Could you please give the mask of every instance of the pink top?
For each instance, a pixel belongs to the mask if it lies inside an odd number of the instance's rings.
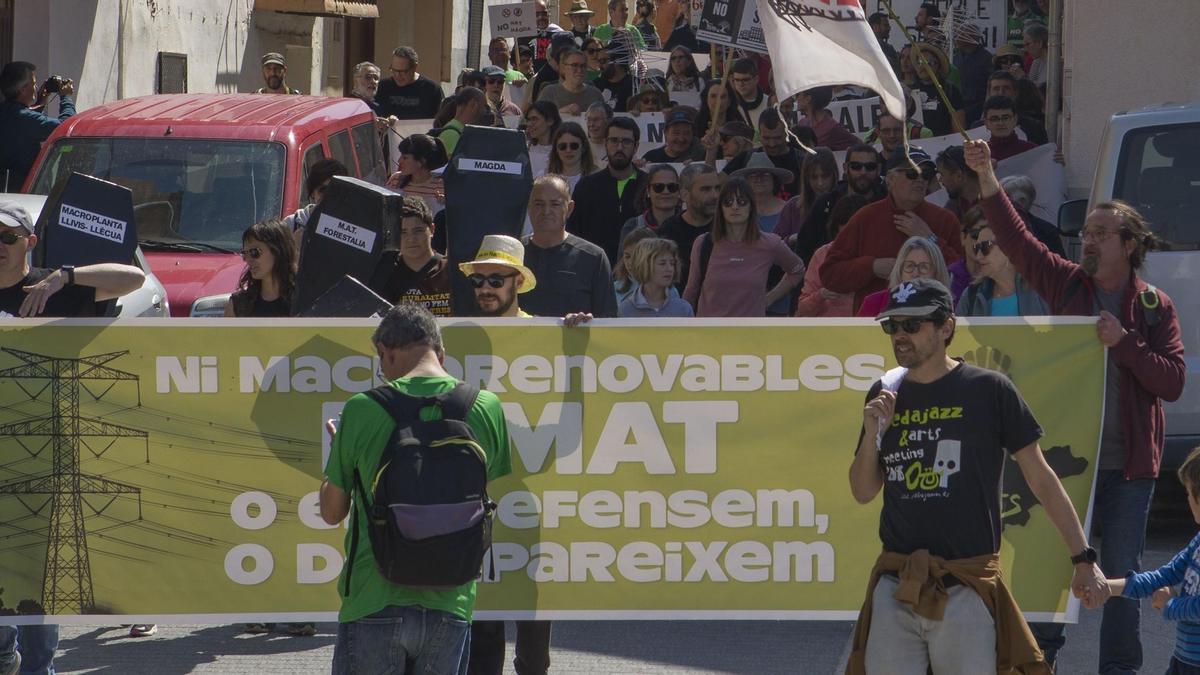
[[[856,316],[873,318],[886,308],[888,302],[889,292],[886,288],[885,290],[877,291],[866,296],[863,300]]]
[[[767,278],[772,266],[778,266],[787,273],[786,279],[794,284],[799,282],[804,271],[803,261],[774,233],[760,233],[759,240],[749,243],[724,240],[715,242],[701,289],[700,282],[700,259],[705,236],[696,239],[690,255],[691,266],[684,297],[696,310],[696,317],[765,317],[766,311]]]
[[[853,294],[843,293],[832,299],[826,299],[821,292],[824,287],[819,274],[820,269],[831,245],[827,243],[815,251],[805,274],[803,291],[798,301],[795,316],[800,317],[848,317],[853,316]]]

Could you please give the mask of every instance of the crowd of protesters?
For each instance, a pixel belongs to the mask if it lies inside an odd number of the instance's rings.
[[[888,17],[877,13],[868,20],[906,92],[906,120],[883,113],[868,132],[855,135],[828,111],[833,100],[874,94],[827,85],[779,101],[773,89],[769,56],[723,53],[701,70],[693,53],[703,49],[683,16],[664,41],[653,25],[655,2],[608,0],[608,21],[595,26],[586,1],[564,7],[569,29],[551,22],[545,0],[536,0],[538,34],[512,42],[497,36],[488,45],[486,66],[463,73],[453,96],[420,72],[420,57],[410,46],[396,47],[386,70],[366,61],[354,67],[354,95],[373,109],[383,129],[393,120],[431,120],[430,131],[405,137],[387,187],[403,193],[399,250],[391,253],[370,284],[386,301],[415,303],[436,316],[450,316],[452,275],[466,274],[475,293],[474,315],[499,317],[566,316],[569,324],[608,317],[873,317],[890,310],[900,286],[949,288],[948,309],[959,316],[1099,315],[1098,338],[1110,352],[1096,503],[1106,546],[1098,564],[1111,575],[1137,568],[1162,444],[1162,401],[1178,397],[1183,377],[1179,327],[1170,299],[1136,275],[1154,239],[1138,212],[1119,202],[1099,205],[1084,228],[1082,265],[1066,261],[1061,232],[1032,213],[1037,188],[1024,175],[997,179],[994,164],[1045,143],[1046,29],[1035,2],[1018,0],[1005,43],[990,53],[979,28],[966,20],[943,32],[937,3],[924,4],[915,19],[919,43],[897,50],[889,44]],[[446,259],[445,189],[440,176],[469,125],[504,126],[515,123],[545,170],[535,177],[524,222],[507,228],[523,237],[487,236],[477,259],[456,269]],[[305,190],[310,204],[286,219],[249,226],[241,252],[247,266],[226,310],[230,317],[288,316],[300,234],[329,181],[347,169],[328,159],[312,167]],[[1100,666],[1141,663],[1136,603],[1119,597],[1105,605],[1106,639],[1101,642]],[[3,70],[4,111],[16,124],[51,129],[54,122],[28,108],[47,94],[37,91],[31,63]],[[469,673],[498,673],[504,658],[503,626],[477,621],[470,630]],[[551,624],[530,621],[517,627],[517,672],[547,672]],[[920,141],[975,126],[987,127],[986,141],[954,145],[931,158]],[[292,94],[283,57],[272,52],[262,58],[264,94]],[[640,126],[629,114],[662,112],[664,144],[644,150]],[[33,160],[23,145],[0,143],[3,167],[20,180]],[[1033,632],[1050,663],[1063,641],[1061,625],[1035,625]],[[666,72],[646,69],[642,54],[659,48],[668,54]],[[1156,293],[1156,318],[1134,309],[1147,293]],[[69,81],[61,90],[63,116],[71,114]],[[293,634],[312,634],[311,624],[292,624]],[[941,189],[948,199],[935,205],[927,197]]]

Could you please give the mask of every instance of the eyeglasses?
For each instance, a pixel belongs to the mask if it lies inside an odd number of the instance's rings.
[[[256,247],[251,248],[242,250],[241,253],[241,257],[246,260],[247,258],[257,260],[262,256],[262,250]]]
[[[606,138],[606,143],[607,143],[625,147],[632,147],[638,142],[630,138],[615,138],[610,137]]]
[[[477,289],[482,288],[485,283],[493,289],[498,289],[504,287],[508,280],[515,277],[518,273],[513,273],[508,275],[494,274],[485,276],[481,274],[472,274],[467,277],[472,286]]]
[[[415,71],[415,67],[409,67],[411,68],[403,69],[389,68],[390,72],[394,74],[404,74],[411,73]]]
[[[573,63],[566,63],[562,64],[563,67],[578,70],[584,70],[586,67],[586,63],[578,62]]]
[[[976,255],[985,257],[990,254],[990,251],[997,246],[996,242],[993,240],[987,240],[976,243],[972,248],[972,249]]]
[[[1020,63],[1022,62],[1022,58],[1018,56],[1007,56],[1005,57],[1001,57],[997,59],[997,65],[1004,66]]]
[[[987,117],[985,121],[992,123],[1004,123],[1008,122],[1012,120],[1014,116],[1011,114],[1004,114],[1000,115],[992,115]]]
[[[550,12],[546,11],[535,11],[535,16],[542,17],[544,16],[548,17]]]
[[[883,331],[888,335],[892,335],[901,330],[908,334],[915,334],[920,332],[923,323],[928,322],[932,322],[932,319],[927,317],[922,317],[918,318],[909,318],[901,320],[887,319],[883,320],[880,325]]]
[[[726,198],[722,201],[722,205],[726,207],[741,206],[746,206],[750,204],[750,200],[739,196]]]
[[[655,193],[661,194],[665,192],[671,194],[677,193],[679,189],[679,183],[651,183],[650,186]]]
[[[30,236],[27,234],[18,234],[12,231],[7,231],[0,233],[0,243],[7,245],[14,245],[21,239]]]
[[[929,262],[918,262],[907,261],[902,264],[901,269],[903,273],[910,274],[916,273],[925,274],[931,274],[933,270],[933,264]]]
[[[1112,235],[1116,234],[1119,230],[1115,230],[1099,228],[1089,228],[1085,227],[1080,232],[1080,239],[1084,241],[1091,239],[1098,243],[1108,240]]]
[[[854,171],[875,171],[879,166],[878,162],[860,162],[852,161],[847,163],[847,166]]]
[[[559,142],[556,146],[559,151],[576,151],[581,148],[581,144],[575,140],[571,142]]]

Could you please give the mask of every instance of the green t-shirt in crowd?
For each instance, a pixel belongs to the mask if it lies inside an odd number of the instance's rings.
[[[450,120],[443,128],[443,130],[438,136],[445,148],[447,157],[452,157],[457,146],[457,142],[461,139],[462,134],[465,130],[465,125],[455,118]]]
[[[596,27],[593,31],[593,36],[606,46],[613,37],[616,29],[608,22]],[[645,39],[640,30],[632,24],[627,23],[624,28],[630,35],[633,39],[639,50],[645,50],[646,46]]]
[[[383,578],[377,568],[368,533],[366,513],[361,501],[355,497],[352,508],[357,512],[354,519],[358,534],[358,544],[353,560],[347,560],[338,583],[338,593],[345,593],[345,572],[352,569],[350,594],[343,595],[338,620],[344,623],[358,620],[391,606],[416,606],[448,612],[470,622],[476,596],[475,580],[451,589],[422,589],[397,585]],[[343,410],[338,431],[334,438],[326,471],[329,482],[349,494],[353,492],[355,468],[365,486],[369,484],[396,424],[390,414],[364,394],[357,394],[348,400]],[[503,411],[499,399],[491,392],[481,390],[466,420],[485,452],[488,480],[492,481],[511,472],[510,443]],[[459,381],[450,376],[400,378],[390,384],[407,395],[426,397],[435,396],[453,389]],[[431,405],[420,412],[422,420],[435,420],[441,417],[441,409]],[[347,530],[345,545],[348,555],[353,532]]]

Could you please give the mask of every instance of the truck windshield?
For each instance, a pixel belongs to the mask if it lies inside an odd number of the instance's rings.
[[[1200,249],[1200,166],[1200,124],[1189,124],[1149,127],[1135,130],[1126,134],[1121,151],[1113,196],[1132,204],[1146,217],[1155,233],[1173,250]]]
[[[271,142],[227,141],[151,138],[68,138],[59,140],[49,150],[32,187],[34,193],[48,196],[58,182],[76,171],[125,186],[132,191],[138,237],[145,250],[240,252],[242,231],[251,224],[281,215],[286,150],[282,144]]]

